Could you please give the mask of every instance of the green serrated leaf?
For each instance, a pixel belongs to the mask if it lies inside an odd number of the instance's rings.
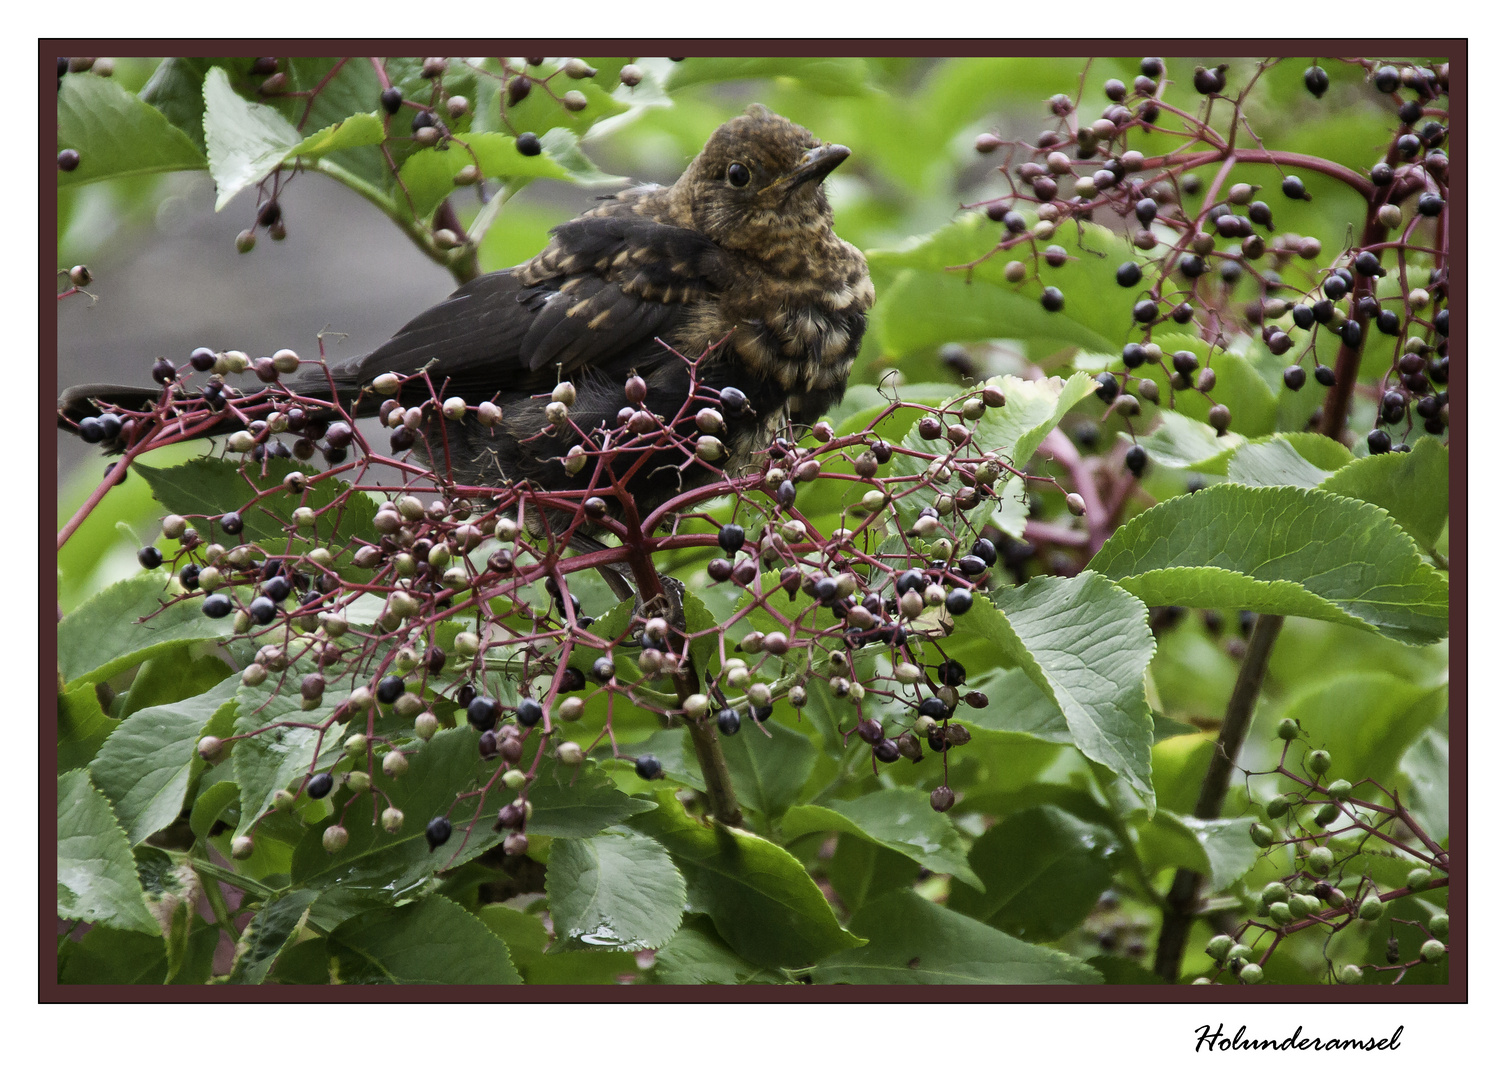
[[[1227,475],[1231,482],[1252,487],[1289,486],[1308,488],[1319,486],[1332,473],[1312,461],[1300,451],[1292,435],[1280,435],[1265,439],[1256,440],[1238,448],[1227,463]],[[1333,447],[1348,460],[1353,460],[1342,445],[1321,436],[1301,433],[1309,439],[1315,438],[1322,444]]]
[[[961,836],[950,818],[933,810],[926,792],[913,788],[896,788],[868,793],[851,800],[837,800],[825,806],[806,805],[790,808],[781,821],[781,830],[787,838],[818,832],[834,831],[859,837],[906,856],[935,873],[947,874],[981,889],[983,884],[969,866]]]
[[[1448,633],[1447,578],[1422,562],[1414,544],[1401,528],[1379,507],[1321,491],[1285,487],[1256,489],[1226,483],[1158,504],[1122,526],[1091,561],[1088,567],[1113,579],[1151,606],[1168,604],[1221,609],[1238,608],[1368,626],[1398,641],[1418,646],[1439,640]]]
[[[94,784],[110,799],[132,846],[177,819],[187,792],[196,743],[239,686],[239,676],[232,676],[200,695],[178,702],[144,709],[123,720],[104,744],[89,770]]]
[[[1449,513],[1449,451],[1438,439],[1422,438],[1410,452],[1373,455],[1348,463],[1321,483],[1321,487],[1336,494],[1360,499],[1384,508],[1412,536],[1425,552],[1436,545]]]
[[[744,805],[771,819],[786,810],[798,796],[820,755],[807,736],[770,720],[763,725],[769,733],[768,737],[754,725],[746,723],[737,736],[720,738],[720,743],[739,801]]]
[[[239,192],[259,182],[287,158],[288,152],[302,141],[301,134],[272,107],[247,100],[235,92],[224,69],[214,66],[206,75],[203,86],[205,106],[203,122],[209,170],[217,186],[216,211],[223,209]]]
[[[337,121],[301,140],[286,153],[284,161],[290,164],[300,157],[319,157],[355,147],[379,144],[385,137],[382,122],[375,112],[355,114],[343,120]]]
[[[468,134],[464,139],[465,145],[453,140],[443,147],[432,147],[419,150],[410,155],[400,168],[400,178],[412,201],[412,209],[415,217],[424,218],[431,214],[442,200],[455,192],[453,177],[466,165],[477,164],[483,176],[510,182],[524,182],[539,178],[565,180],[572,178],[570,172],[545,152],[529,157],[517,151],[515,137],[494,132]]]
[[[999,661],[1022,668],[1035,686],[1059,709],[1079,751],[1125,778],[1141,795],[1150,795],[1150,749],[1153,739],[1153,723],[1144,690],[1144,673],[1156,648],[1144,607],[1105,578],[1087,572],[1070,579],[1038,578],[1001,596],[997,606],[980,597],[969,613],[956,619],[962,631],[981,636],[998,649]]]
[[[727,946],[716,933],[709,919],[699,915],[688,916],[672,939],[656,952],[651,981],[659,984],[682,985],[723,985],[785,983],[791,981],[775,973],[749,963]]]
[[[172,597],[166,590],[168,576],[159,572],[144,572],[101,591],[65,617],[58,625],[58,668],[69,691],[87,682],[98,682],[135,665],[150,656],[185,642],[218,640],[230,632],[228,625],[203,617],[198,602],[176,603],[163,609],[163,604]]]
[[[517,985],[522,981],[511,960],[506,944],[488,929],[485,923],[456,903],[440,896],[428,896],[419,902],[396,908],[381,908],[357,915],[339,925],[330,935],[330,945],[341,950],[340,981],[444,985]]]
[[[1398,765],[1399,772],[1406,779],[1408,787],[1405,804],[1409,813],[1435,840],[1446,841],[1449,836],[1449,744],[1447,736],[1436,730],[1426,730],[1405,751]]]
[[[1248,833],[1253,817],[1204,819],[1163,810],[1141,828],[1138,847],[1142,864],[1151,874],[1162,868],[1176,866],[1194,870],[1206,878],[1214,891],[1223,891],[1249,871],[1261,854]]]
[[[1185,468],[1207,473],[1224,473],[1228,459],[1244,442],[1243,436],[1230,432],[1220,438],[1210,425],[1170,410],[1160,410],[1160,425],[1149,434],[1140,438],[1139,443],[1157,464],[1170,468]]]
[[[239,787],[234,781],[223,780],[215,783],[202,792],[195,801],[190,814],[190,827],[195,836],[202,839],[207,837],[211,829],[223,812],[239,801]]]
[[[91,785],[88,774],[80,769],[58,777],[58,862],[57,866],[58,916],[161,937],[162,930],[147,908],[128,840],[105,796]]]
[[[152,106],[130,94],[114,80],[84,73],[64,77],[57,97],[58,149],[72,148],[79,152],[79,164],[73,171],[56,171],[60,190],[101,180],[155,173],[206,168],[206,159],[192,141]]]
[[[1084,821],[1055,806],[1044,805],[1027,809],[1003,819],[976,840],[968,857],[977,874],[970,884],[953,888],[949,907],[1027,941],[1055,940],[1081,922],[1111,883],[1120,854],[1118,838],[1102,825]]]
[[[840,928],[827,900],[795,857],[769,841],[738,829],[699,823],[689,817],[670,791],[655,791],[658,809],[634,817],[632,826],[654,837],[668,849],[685,876],[691,908],[709,913],[723,939],[744,958],[765,967],[804,967],[833,951],[859,943],[859,939]]]
[[[1011,985],[1097,984],[1102,977],[1082,961],[1050,948],[1024,943],[979,921],[929,902],[911,890],[901,889],[884,895],[860,911],[852,920],[852,930],[870,938],[869,944],[830,956],[816,965],[811,978],[818,984],[938,985],[943,984]]]
[[[59,774],[76,769],[87,768],[118,721],[102,710],[94,683],[84,683],[73,690],[58,696],[58,724],[57,741]]]
[[[268,903],[247,925],[237,945],[234,962],[227,981],[232,985],[260,985],[318,895],[313,890],[297,890]]]
[[[560,949],[591,947],[630,951],[656,948],[668,941],[680,925],[686,897],[686,885],[664,847],[651,838],[614,828],[587,839],[558,839],[551,846],[546,880],[551,914]]]
[[[556,760],[542,767],[527,793],[534,812],[528,827],[530,834],[561,839],[581,839],[591,837],[650,808],[653,804],[645,798],[628,795],[615,786],[599,767],[590,762],[577,766],[566,766]]]

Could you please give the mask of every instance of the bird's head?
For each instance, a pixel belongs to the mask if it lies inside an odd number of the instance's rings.
[[[695,227],[726,249],[761,258],[773,252],[817,240],[831,230],[832,214],[821,185],[826,176],[850,155],[848,147],[822,142],[807,130],[759,105],[755,105],[718,128],[672,190],[676,200],[684,200]]]

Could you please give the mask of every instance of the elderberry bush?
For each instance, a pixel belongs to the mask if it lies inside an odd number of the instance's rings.
[[[849,146],[867,170],[828,184],[838,232],[865,252],[878,296],[844,400],[812,427],[781,426],[742,468],[722,469],[732,389],[692,382],[673,414],[637,409],[590,431],[576,426],[569,382],[544,395],[548,434],[569,433],[571,491],[459,482],[436,417],[499,423],[499,409],[422,374],[374,379],[381,415],[360,423],[292,390],[338,343],[290,332],[273,341],[165,344],[119,375],[161,396],[78,424],[89,467],[62,494],[58,587],[59,981],[611,983],[1039,983],[1414,984],[1448,980],[1449,58],[893,61],[420,57],[62,62],[59,64],[59,186],[80,203],[135,167],[90,119],[110,115],[183,169],[206,168],[227,202],[218,239],[268,267],[295,247],[258,244],[330,228],[300,210],[304,185],[348,183],[394,221],[394,234],[462,281],[536,251],[545,226],[571,216],[515,197],[534,177],[599,184],[598,158],[627,173],[674,176],[720,121],[746,107],[749,74],[767,106]],[[109,243],[91,251],[66,205],[60,319],[118,281]],[[286,145],[245,176],[194,144],[244,141],[248,117]],[[630,481],[649,456],[682,474],[679,496],[639,508]]]

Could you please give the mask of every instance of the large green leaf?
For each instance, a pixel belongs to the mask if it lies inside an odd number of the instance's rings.
[[[660,841],[669,851],[685,876],[691,908],[710,914],[720,936],[744,958],[765,967],[804,967],[832,952],[859,943],[859,939],[840,928],[828,902],[798,860],[782,848],[758,836],[725,826],[703,824],[689,817],[671,792],[657,791],[658,809],[636,816],[631,825]]]
[[[685,883],[663,846],[650,838],[615,827],[589,839],[557,839],[551,846],[546,880],[552,920],[559,942],[567,948],[595,947],[632,951],[656,948],[669,940],[681,923],[686,896]]]
[[[1426,552],[1434,546],[1449,515],[1449,451],[1438,439],[1422,438],[1410,452],[1367,456],[1345,466],[1322,482],[1321,487],[1336,494],[1358,498],[1386,509]]]
[[[58,696],[57,730],[58,774],[81,768],[86,769],[118,721],[102,711],[95,685],[86,683]]]
[[[1150,873],[1170,866],[1187,867],[1207,878],[1214,892],[1226,889],[1250,870],[1261,853],[1250,837],[1249,830],[1254,817],[1203,819],[1182,815],[1164,809],[1141,828],[1139,847],[1142,862]]]
[[[770,720],[763,725],[769,733],[768,737],[755,725],[745,724],[738,735],[719,740],[739,802],[771,819],[786,810],[800,794],[820,754],[807,736]]]
[[[975,439],[981,450],[999,452],[1022,470],[1042,441],[1060,422],[1070,409],[1093,392],[1094,384],[1085,373],[1076,372],[1065,381],[1055,377],[1027,381],[1010,375],[988,381],[1004,391],[1006,399],[1002,407],[989,409],[977,424]]]
[[[299,533],[335,551],[359,537],[371,537],[376,504],[365,492],[353,492],[339,479],[329,478],[305,487],[301,497],[282,486],[282,479],[295,467],[287,461],[273,460],[265,464],[265,476],[261,475],[262,466],[250,466],[242,476],[241,465],[234,460],[203,456],[164,470],[136,464],[135,468],[147,479],[157,500],[168,510],[181,515],[217,517],[246,504],[256,493],[247,479],[248,475],[263,493],[243,519],[242,541],[286,540],[286,529],[294,510],[301,505],[332,510],[320,515],[312,531]]]
[[[1006,817],[976,840],[968,858],[977,873],[974,888],[963,884],[952,889],[950,907],[1025,940],[1052,941],[1080,923],[1112,882],[1113,870],[1120,857],[1117,838],[1102,825],[1084,821],[1055,806],[1036,806]]]
[[[1222,473],[1229,457],[1245,440],[1232,432],[1220,437],[1210,425],[1170,410],[1160,410],[1160,424],[1156,429],[1138,440],[1156,463],[1171,468],[1187,468],[1210,473]]]
[[[290,150],[304,140],[298,130],[270,106],[248,101],[235,92],[223,67],[209,69],[203,84],[205,107],[203,122],[209,169],[217,186],[216,211],[221,210],[242,190],[258,183],[285,160]]]
[[[132,846],[177,819],[187,792],[197,740],[213,726],[223,727],[221,734],[228,733],[233,707],[224,709],[239,685],[239,676],[232,676],[200,695],[182,701],[143,709],[124,719],[106,741],[90,768],[93,783],[110,799]]]
[[[488,929],[485,923],[454,902],[440,896],[429,896],[414,904],[393,908],[384,907],[354,916],[335,928],[329,942],[340,951],[331,960],[339,963],[341,982],[453,985],[515,985],[521,982],[505,943]]]
[[[617,985],[620,975],[630,973],[636,976],[638,971],[635,953],[615,951],[590,951],[546,952],[549,946],[549,935],[539,916],[502,904],[485,904],[475,914],[506,943],[513,962],[527,985]]]
[[[1345,673],[1326,680],[1312,680],[1283,704],[1284,713],[1301,721],[1304,737],[1314,746],[1328,750],[1332,762],[1327,778],[1346,778],[1358,787],[1361,780],[1372,779],[1389,788],[1395,785],[1399,760],[1406,749],[1447,711],[1448,686],[1426,686],[1382,672]],[[1262,744],[1260,759],[1273,760],[1280,744],[1272,741]]]
[[[980,637],[996,648],[999,662],[1019,667],[1062,714],[1075,746],[1090,759],[1109,767],[1142,794],[1151,794],[1150,755],[1154,727],[1144,688],[1144,673],[1156,648],[1144,606],[1104,577],[1089,573],[1068,579],[1041,577],[999,596],[998,607],[981,598],[956,623],[963,632]]]
[[[949,817],[932,809],[926,792],[913,788],[896,788],[869,793],[850,800],[837,800],[826,806],[806,805],[790,808],[781,821],[781,830],[787,839],[814,832],[836,832],[865,839],[906,856],[935,873],[948,874],[981,888],[983,884],[969,866],[961,836]]]
[[[452,140],[444,147],[425,148],[414,153],[403,163],[399,176],[411,199],[414,215],[421,218],[430,215],[442,200],[455,192],[454,175],[467,165],[476,164],[484,177],[512,182],[539,179],[569,180],[572,174],[547,152],[528,157],[520,153],[512,136],[488,132],[470,134],[464,137],[464,145]]]
[[[116,80],[83,73],[65,77],[57,96],[58,149],[71,148],[79,152],[79,164],[72,172],[57,171],[59,189],[117,177],[206,168],[205,158],[191,140],[156,109],[127,92]]]
[[[237,946],[235,960],[228,980],[229,984],[250,985],[262,983],[318,894],[310,890],[296,890],[270,902],[260,910],[246,927]]]
[[[342,816],[349,838],[346,847],[334,855],[322,848],[322,822],[310,830],[293,854],[292,883],[325,890],[338,889],[353,903],[397,903],[423,893],[434,886],[433,874],[442,868],[459,866],[501,842],[502,836],[491,828],[497,811],[515,795],[502,784],[494,784],[480,807],[474,800],[455,806],[457,796],[480,789],[493,769],[478,757],[476,732],[468,727],[440,731],[426,744],[409,752],[409,771],[399,777],[381,779],[382,790],[405,815],[401,830],[393,835],[375,824],[371,795],[358,798]],[[431,852],[424,835],[428,821],[438,816],[455,817],[452,839]],[[301,758],[307,766],[308,751]]]
[[[1101,983],[1101,976],[1086,964],[1060,951],[1020,941],[973,918],[934,904],[908,889],[888,893],[861,910],[851,923],[853,931],[869,938],[869,944],[827,957],[812,972],[813,981],[820,984],[941,985],[1048,985]]]
[[[655,983],[683,985],[731,985],[753,983],[787,983],[791,981],[748,962],[731,950],[719,937],[706,916],[694,915],[687,918],[671,940],[656,952],[652,978]]]
[[[86,772],[77,769],[58,778],[57,888],[59,917],[83,920],[119,929],[160,936],[163,931],[146,906],[129,843],[105,796],[93,787]]]
[[[567,766],[554,760],[541,768],[527,794],[534,811],[527,828],[530,834],[565,839],[586,839],[653,806],[646,798],[629,795],[618,789],[598,766],[589,762],[576,766]]]
[[[231,631],[227,623],[203,617],[198,601],[181,602],[162,609],[170,595],[166,590],[168,576],[159,572],[145,572],[106,588],[63,619],[58,625],[58,668],[69,691],[87,682],[99,682],[179,643],[219,639]]]
[[[1386,512],[1373,505],[1318,490],[1286,487],[1256,489],[1232,484],[1222,484],[1164,502],[1131,519],[1114,534],[1088,565],[1154,606],[1170,604],[1223,609],[1239,608],[1368,626],[1401,642],[1417,645],[1435,642],[1448,633],[1448,578],[1423,563],[1413,542]]]
[[[1399,763],[1399,771],[1407,782],[1405,804],[1413,818],[1436,840],[1445,841],[1449,838],[1449,743],[1447,737],[1435,729],[1425,730],[1404,753]]]

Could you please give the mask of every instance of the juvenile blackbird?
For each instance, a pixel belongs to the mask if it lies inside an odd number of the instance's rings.
[[[371,391],[372,380],[389,371],[408,376],[425,368],[441,395],[499,404],[503,421],[483,427],[472,410],[464,419],[427,421],[430,446],[448,448],[448,461],[434,460],[430,466],[461,484],[494,485],[525,479],[553,492],[587,484],[592,469],[571,478],[559,459],[580,436],[555,430],[544,418],[551,388],[566,378],[578,391],[568,416],[581,431],[616,427],[633,372],[647,382],[646,398],[636,407],[671,420],[691,395],[691,368],[656,338],[693,360],[715,346],[697,366],[702,393],[737,389],[723,397],[727,457],[716,466],[734,473],[787,421],[810,424],[841,399],[875,293],[861,252],[835,235],[822,181],[851,151],[822,141],[797,125],[756,104],[717,129],[674,185],[633,187],[555,229],[545,250],[519,266],[478,277],[405,325],[392,339],[366,356],[291,381],[296,392],[329,400],[331,377],[343,408],[354,415],[373,414],[385,396]],[[677,450],[659,451],[627,485],[641,514],[705,478],[704,467]],[[59,402],[60,426],[69,428],[103,402],[130,409],[152,409],[160,392],[112,386],[84,386],[66,390]],[[405,407],[430,400],[424,380],[411,380],[402,393]]]

